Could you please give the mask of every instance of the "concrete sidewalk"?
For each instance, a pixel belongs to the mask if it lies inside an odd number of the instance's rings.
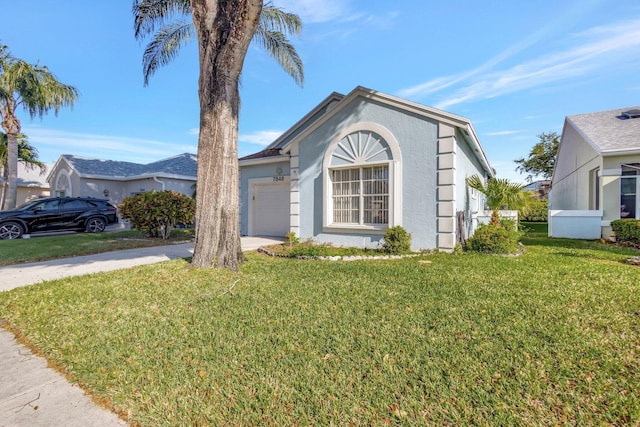
[[[90,397],[78,387],[69,383],[64,377],[48,367],[45,359],[35,356],[25,347],[17,342],[12,334],[0,327],[0,427],[19,426],[92,426],[99,427],[128,425],[113,413],[94,404]],[[0,291],[6,291],[14,288],[66,277],[114,270],[191,256],[193,252],[193,243],[136,249],[4,267],[0,267]],[[254,250],[261,246],[278,243],[282,240],[256,237],[242,237],[242,247],[244,251]]]

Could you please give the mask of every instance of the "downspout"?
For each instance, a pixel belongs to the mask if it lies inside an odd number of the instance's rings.
[[[165,191],[165,182],[161,181],[155,175],[152,177],[154,181],[160,184],[161,184],[162,188],[161,191]]]

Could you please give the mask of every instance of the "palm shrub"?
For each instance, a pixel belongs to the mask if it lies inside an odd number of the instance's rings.
[[[511,182],[507,179],[493,178],[488,179],[485,184],[478,175],[474,175],[465,179],[467,185],[485,195],[486,200],[485,202],[488,209],[492,210],[491,222],[494,224],[499,224],[499,209],[521,209],[527,206],[531,201],[531,197],[527,192],[523,191],[524,185]]]
[[[479,226],[472,237],[467,241],[468,249],[474,251],[488,253],[513,253],[517,251],[520,234],[515,229],[515,224],[511,221],[499,220],[499,209],[514,209],[518,210],[526,208],[534,201],[528,192],[523,191],[524,185],[511,182],[506,179],[490,178],[485,184],[479,176],[474,175],[466,179],[467,185],[485,195],[487,207],[492,210],[491,223]]]
[[[384,235],[384,239],[381,250],[385,253],[392,254],[403,254],[411,251],[411,234],[406,231],[402,226],[395,226],[387,229]]]
[[[120,213],[123,219],[128,219],[134,228],[152,237],[161,237],[163,240],[168,238],[172,229],[178,224],[189,224],[193,222],[195,211],[195,200],[183,194],[173,191],[164,191],[158,192],[154,191],[138,194],[124,199],[119,206]]]

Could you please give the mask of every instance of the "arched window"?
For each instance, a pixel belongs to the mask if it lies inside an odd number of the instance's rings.
[[[401,189],[401,156],[398,144],[393,136],[386,128],[374,123],[359,123],[346,128],[328,147],[323,161],[324,185],[324,215],[323,224],[325,228],[345,228],[383,230],[390,226],[401,225],[401,203],[400,199]]]
[[[55,194],[60,197],[68,197],[72,195],[72,191],[70,179],[67,171],[61,170],[56,180],[55,189]]]

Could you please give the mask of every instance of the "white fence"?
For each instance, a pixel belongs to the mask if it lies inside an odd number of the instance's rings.
[[[602,231],[601,222],[603,214],[603,210],[549,210],[548,215],[548,237],[561,238],[586,239],[592,240],[601,238]]]
[[[499,210],[499,217],[503,219],[514,220],[517,229],[518,221],[518,210]],[[477,220],[478,224],[486,224],[490,222],[492,214],[492,210],[483,210],[477,212]]]

